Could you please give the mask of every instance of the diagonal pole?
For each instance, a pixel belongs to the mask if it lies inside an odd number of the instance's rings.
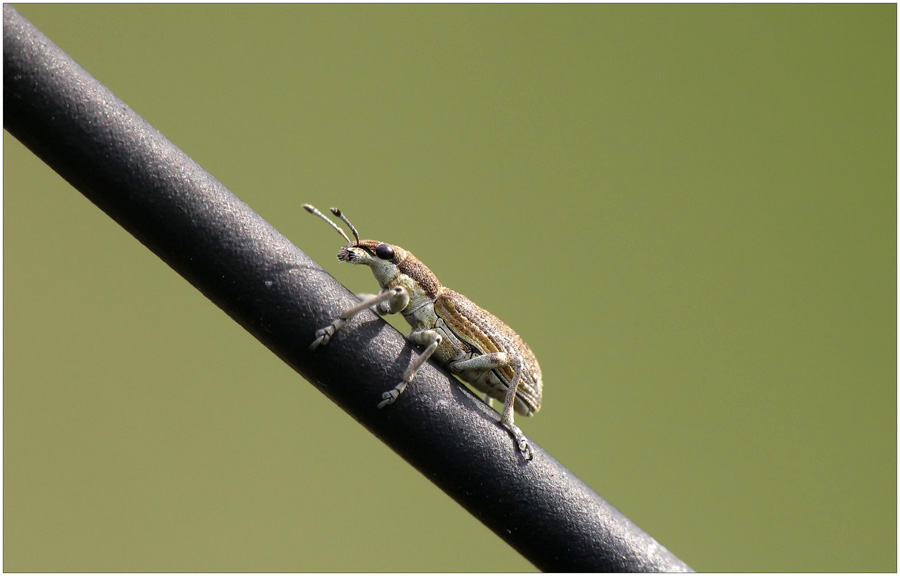
[[[77,189],[299,373],[535,565],[545,571],[685,571],[691,569],[654,540],[533,442],[534,459],[527,463],[511,445],[507,432],[497,425],[497,415],[444,372],[427,363],[403,398],[388,411],[376,408],[383,392],[393,387],[414,353],[400,334],[368,310],[353,320],[354,329],[343,330],[325,349],[309,351],[315,332],[357,301],[350,292],[57,47],[12,7],[4,4],[3,43],[4,65],[4,127]]]

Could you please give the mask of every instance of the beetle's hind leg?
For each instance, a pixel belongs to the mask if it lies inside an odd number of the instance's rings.
[[[506,393],[504,400],[504,406],[501,415],[500,424],[509,431],[516,443],[519,450],[526,460],[531,460],[533,456],[531,449],[524,435],[518,427],[514,425],[514,408],[516,393],[522,372],[522,364],[520,360],[503,352],[480,355],[471,358],[450,363],[448,367],[453,372],[459,373],[469,370],[491,370],[508,366],[514,368],[514,374]]]

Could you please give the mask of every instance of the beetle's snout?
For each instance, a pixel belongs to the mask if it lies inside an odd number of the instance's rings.
[[[351,245],[342,247],[337,256],[338,260],[341,261],[356,264],[365,262],[365,258],[363,254],[360,253],[360,249]]]

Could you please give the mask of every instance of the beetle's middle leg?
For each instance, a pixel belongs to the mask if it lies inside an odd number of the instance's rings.
[[[514,406],[518,384],[521,378],[522,370],[521,361],[516,357],[512,357],[503,352],[499,352],[476,356],[472,358],[449,363],[448,368],[453,372],[459,373],[469,370],[492,370],[509,366],[514,369],[514,374],[505,395],[503,411],[501,415],[500,424],[509,431],[526,460],[531,460],[533,455],[526,438],[519,428],[514,425]]]
[[[382,395],[383,400],[377,406],[381,408],[393,403],[400,395],[414,378],[419,369],[429,358],[435,351],[442,341],[442,336],[437,332],[433,330],[418,330],[410,333],[407,338],[414,343],[420,346],[425,346],[425,349],[419,357],[406,369],[399,384]]]

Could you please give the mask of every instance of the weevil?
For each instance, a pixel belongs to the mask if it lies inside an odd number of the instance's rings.
[[[530,461],[532,452],[523,434],[514,423],[514,412],[530,417],[540,409],[542,393],[542,375],[536,357],[522,338],[502,321],[461,294],[443,286],[434,273],[411,253],[399,246],[376,240],[361,240],[356,229],[337,207],[329,209],[350,228],[356,241],[351,240],[337,224],[311,205],[303,204],[307,211],[325,220],[348,241],[337,254],[338,261],[369,266],[382,289],[377,295],[361,294],[361,302],[345,310],[330,325],[318,330],[309,349],[313,350],[328,343],[334,335],[356,315],[369,307],[380,315],[401,313],[412,328],[406,339],[424,350],[403,373],[401,380],[394,388],[383,393],[379,408],[393,404],[413,380],[418,370],[431,357],[461,379],[487,395],[488,404],[492,398],[503,402],[500,424],[511,434],[524,458]]]

